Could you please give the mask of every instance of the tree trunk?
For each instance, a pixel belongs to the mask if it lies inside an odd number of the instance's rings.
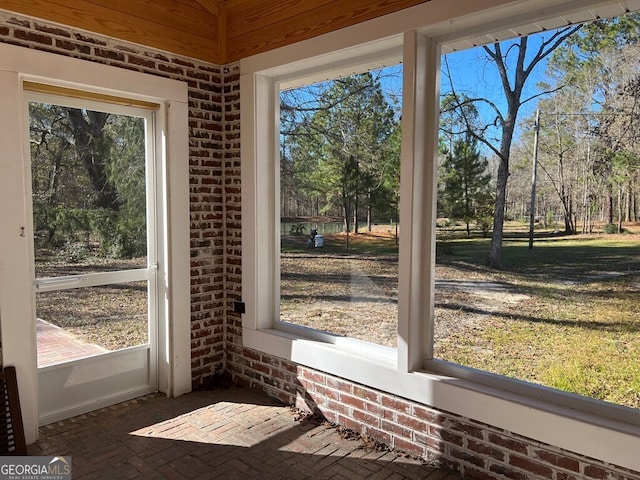
[[[358,208],[358,203],[357,198],[355,204],[353,211],[353,224],[354,234],[358,234],[359,233],[358,228],[358,217],[359,213]]]
[[[627,184],[626,188],[625,209],[625,222],[630,222],[631,220],[631,195],[632,197],[631,188],[631,184]]]
[[[349,204],[350,202],[345,198],[343,206],[344,212],[344,222],[345,236],[346,234],[345,241],[345,251],[349,250],[350,223],[351,209]]]
[[[589,217],[588,212],[590,208],[589,195],[589,181],[587,165],[585,162],[584,171],[584,182],[582,204],[582,233],[588,233],[588,225]],[[589,153],[587,153],[587,162],[589,161]]]
[[[623,213],[622,208],[623,210],[622,193],[622,188],[620,185],[618,188],[618,216],[617,233],[621,233],[623,229],[622,227],[623,217]]]
[[[562,202],[564,220],[565,230],[565,234],[574,234],[574,227],[572,223],[572,216],[573,216],[571,200],[569,196],[564,193],[564,187],[562,187],[563,195]]]
[[[465,178],[464,192],[465,200],[465,214],[466,230],[468,238],[470,235],[470,223],[469,219],[470,213],[470,202],[469,187],[469,182],[467,178]]]
[[[501,160],[498,169],[496,189],[496,197],[492,237],[488,261],[488,265],[493,268],[501,268],[502,264],[501,259],[502,242],[504,225],[506,193],[506,186],[509,174],[508,170],[508,166],[504,160]]]
[[[614,222],[614,202],[613,195],[612,193],[608,193],[607,202],[607,223],[609,224],[613,224]]]
[[[96,203],[98,207],[113,210],[119,210],[120,205],[114,185],[109,181],[107,169],[110,141],[105,135],[104,128],[109,117],[109,113],[86,111],[86,119],[81,110],[68,107],[67,112],[76,142],[76,149],[79,156],[86,168],[97,198]]]
[[[371,189],[369,189],[367,195],[367,228],[368,232],[372,232],[372,200]]]

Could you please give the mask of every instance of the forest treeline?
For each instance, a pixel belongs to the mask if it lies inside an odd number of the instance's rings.
[[[36,252],[54,252],[72,261],[79,261],[90,255],[118,258],[132,258],[146,255],[146,189],[145,128],[144,119],[128,116],[69,107],[48,103],[30,102],[29,107],[32,195],[35,240]]]
[[[469,234],[473,227],[493,236],[489,264],[499,265],[503,221],[529,217],[533,135],[533,116],[521,118],[522,106],[535,104],[540,113],[536,219],[545,224],[557,222],[566,233],[590,232],[603,223],[608,231],[621,231],[624,223],[638,220],[640,187],[638,134],[640,86],[640,21],[637,13],[480,47],[474,50],[491,67],[485,70],[499,79],[502,90],[490,95],[478,85],[475,91],[459,87],[444,55],[442,75],[450,80],[441,93],[438,193],[437,216],[464,223]],[[280,105],[280,217],[332,217],[342,220],[346,232],[400,221],[401,66],[393,66],[281,92]],[[34,220],[37,246],[60,248],[99,245],[100,254],[118,257],[143,255],[146,247],[144,123],[143,119],[41,103],[30,103],[30,116]],[[533,71],[539,84],[530,86]]]
[[[442,75],[450,79],[441,92],[438,195],[438,216],[465,223],[468,232],[474,227],[486,233],[500,229],[505,219],[528,219],[530,211],[534,124],[533,116],[521,118],[522,107],[536,105],[540,116],[539,132],[536,220],[545,224],[553,223],[568,233],[592,232],[596,225],[605,224],[608,232],[621,231],[623,222],[637,221],[639,196],[638,105],[640,90],[640,16],[631,13],[620,18],[602,20],[474,49],[491,66],[486,72],[497,77],[502,91],[489,94],[479,84],[476,91],[458,87],[444,55]],[[346,231],[357,232],[358,224],[398,222],[401,127],[401,67],[391,67],[281,92],[280,170],[281,217],[331,216],[342,219]],[[499,248],[495,259],[489,264],[500,265]],[[529,85],[532,77],[538,80],[537,85]]]

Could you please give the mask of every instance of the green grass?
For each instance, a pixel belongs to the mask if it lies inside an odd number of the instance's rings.
[[[529,295],[529,299],[506,311],[497,313],[471,338],[460,338],[465,332],[450,340],[443,350],[446,360],[484,370],[635,408],[640,408],[640,308],[638,300],[640,288],[640,239],[632,236],[619,236],[544,238],[536,241],[532,250],[528,250],[528,241],[520,239],[506,239],[503,249],[504,269],[496,274],[516,286],[519,292]],[[461,266],[468,265],[482,266],[486,259],[488,239],[450,239],[450,255],[443,259],[445,263]]]
[[[502,258],[504,270],[561,277],[566,276],[575,277],[586,273],[609,272],[630,272],[640,267],[640,240],[632,237],[628,240],[606,237],[577,237],[560,237],[539,239],[534,242],[534,247],[530,251],[527,239],[506,239],[503,243]],[[451,251],[449,259],[476,264],[486,264],[490,239],[449,239],[447,242]]]
[[[537,231],[533,249],[529,249],[526,229],[509,225],[503,244],[503,268],[497,271],[486,266],[490,240],[477,235],[468,239],[465,233],[450,228],[437,238],[437,261],[440,271],[457,280],[475,279],[502,282],[509,285],[513,292],[528,296],[516,303],[500,305],[476,323],[456,329],[435,346],[436,357],[455,363],[634,408],[640,407],[640,234],[567,236],[551,232]],[[350,235],[350,249],[345,253],[345,235],[326,235],[324,249],[306,247],[307,236],[287,236],[282,238],[282,253],[296,253],[314,257],[346,255],[397,258],[398,247],[391,231]],[[440,310],[454,324],[460,323],[466,305],[450,305],[448,311]]]

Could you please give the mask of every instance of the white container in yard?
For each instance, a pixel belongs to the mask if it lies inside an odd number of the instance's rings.
[[[314,238],[314,247],[317,248],[323,247],[324,245],[323,235],[316,235]]]

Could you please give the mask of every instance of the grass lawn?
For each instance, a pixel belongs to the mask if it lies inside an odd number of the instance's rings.
[[[435,356],[448,361],[635,408],[640,408],[640,241],[640,235],[539,235],[530,251],[526,235],[508,229],[503,248],[503,270],[492,270],[485,266],[489,239],[448,234],[443,252],[437,259],[435,320],[436,324]],[[317,267],[312,277],[305,278],[300,272],[307,271],[310,259],[317,266],[344,255],[344,235],[328,236],[321,254],[303,246],[306,239],[283,241],[282,287],[283,295],[281,302],[284,320],[395,347],[393,333],[397,325],[388,318],[397,314],[397,285],[393,285],[397,262],[388,262],[397,252],[394,239],[386,232],[381,234],[352,235],[350,253],[351,258],[366,258],[373,266],[369,267],[376,291],[385,290],[390,302],[364,305],[350,300],[342,301],[340,277],[335,264],[331,265],[333,280],[324,282],[323,302],[334,292],[332,304],[315,304],[316,314],[310,315],[322,268]],[[295,290],[299,293],[297,303],[287,293]],[[500,286],[495,292],[486,286]],[[299,298],[305,298],[303,308]]]
[[[540,235],[531,251],[525,234],[509,227],[503,245],[504,268],[496,271],[485,266],[489,240],[448,231],[439,239],[436,277],[434,350],[436,358],[640,409],[640,231],[624,235]],[[350,236],[350,251],[344,252],[344,234],[325,235],[325,248],[314,249],[306,246],[307,236],[285,236],[282,240],[281,271],[281,318],[285,321],[392,347],[396,347],[398,251],[392,227],[380,227],[373,232]],[[38,315],[91,343],[98,343],[110,349],[126,347],[146,340],[146,298],[143,285],[131,285],[126,288],[75,289],[38,295]],[[36,266],[41,277],[140,267],[141,261],[111,261],[104,264],[95,259],[72,263],[45,257]]]
[[[636,408],[640,407],[640,306],[638,299],[640,288],[640,238],[635,235],[552,237],[537,239],[530,251],[526,239],[513,238],[505,240],[503,254],[504,270],[496,273],[501,280],[513,285],[514,290],[529,297],[495,313],[477,324],[476,329],[457,332],[439,345],[440,357],[453,362]],[[456,265],[481,264],[488,248],[488,239],[459,239],[450,241],[450,254],[442,262]]]

